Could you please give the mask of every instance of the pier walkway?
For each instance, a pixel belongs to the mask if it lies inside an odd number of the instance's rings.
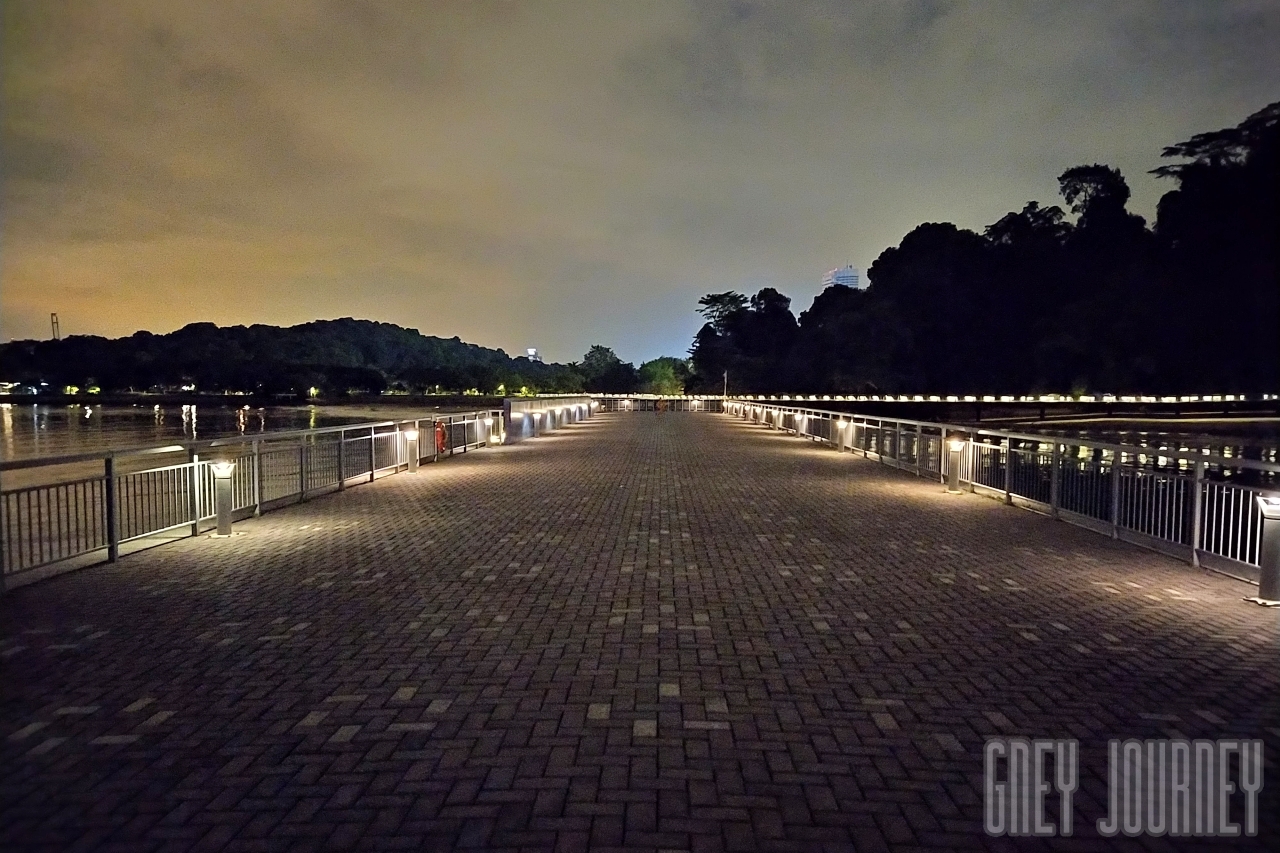
[[[0,850],[713,850],[1136,849],[1134,839],[1099,840],[1092,824],[1106,813],[1106,740],[1127,737],[1263,737],[1269,746],[1261,837],[1214,844],[1200,839],[1149,839],[1143,849],[1277,849],[1280,779],[1280,618],[1241,600],[1249,586],[994,500],[945,494],[939,484],[717,414],[608,414],[533,441],[478,452],[237,524],[232,539],[190,538],[12,592],[0,601]],[[1082,768],[1073,839],[1021,843],[982,834],[983,743],[991,735],[1079,738]]]

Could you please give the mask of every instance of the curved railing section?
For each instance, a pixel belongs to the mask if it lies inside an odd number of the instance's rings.
[[[958,467],[958,480],[968,490],[998,498],[1111,536],[1175,555],[1197,565],[1257,582],[1263,519],[1255,497],[1280,490],[1280,465],[1187,448],[1135,446],[1098,441],[889,417],[874,417],[752,400],[725,400],[722,407],[728,415],[829,445],[925,477],[948,481],[953,465]]]

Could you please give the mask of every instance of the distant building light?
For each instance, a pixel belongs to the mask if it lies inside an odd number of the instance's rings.
[[[852,265],[842,268],[834,269],[827,272],[822,279],[822,285],[824,289],[836,285],[840,285],[850,287],[856,289],[860,289],[858,272]]]

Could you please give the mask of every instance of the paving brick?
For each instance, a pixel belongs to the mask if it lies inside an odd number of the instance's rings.
[[[995,501],[945,494],[939,484],[719,415],[608,415],[522,445],[484,450],[238,523],[234,540],[187,539],[11,592],[1,599],[0,849],[207,850],[587,849],[792,850],[1018,849],[982,836],[981,745],[988,734],[1079,737],[1083,769],[1071,849],[1131,849],[1092,833],[1105,804],[1105,742],[1112,737],[1263,737],[1280,746],[1280,673],[1273,664],[1280,628],[1272,614],[1239,601],[1250,590],[1238,583]],[[1265,849],[1276,839],[1280,785],[1265,786],[1262,839],[1238,839],[1232,849]],[[1199,849],[1188,839],[1164,839],[1151,849]]]

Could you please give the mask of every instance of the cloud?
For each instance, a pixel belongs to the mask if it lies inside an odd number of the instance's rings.
[[[5,6],[3,337],[42,336],[48,311],[59,311],[65,332],[126,334],[141,326],[161,332],[191,321],[288,323],[355,314],[513,350],[534,344],[556,359],[573,359],[599,341],[634,359],[684,351],[699,322],[693,307],[705,291],[777,286],[806,308],[824,270],[848,261],[863,267],[921,221],[946,220],[977,229],[1030,199],[1052,200],[1059,171],[1083,161],[1117,164],[1134,187],[1134,207],[1150,217],[1162,186],[1146,175],[1163,145],[1232,123],[1277,96],[1280,11],[1268,3],[1035,5],[1017,3],[695,2],[317,2],[225,3],[113,2],[58,4],[31,1]]]

